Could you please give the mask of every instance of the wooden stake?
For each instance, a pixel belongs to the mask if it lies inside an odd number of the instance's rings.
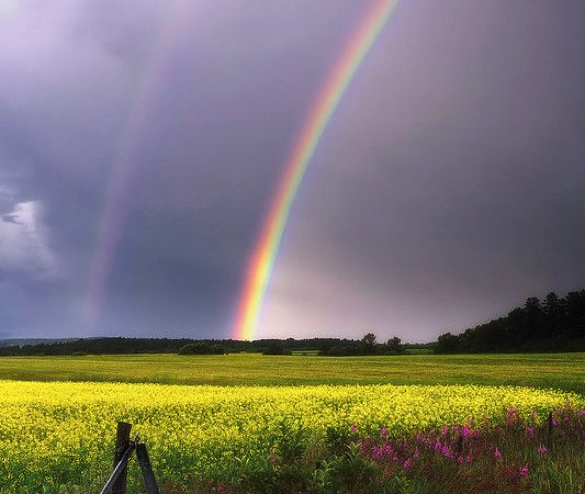
[[[148,494],[159,494],[158,488],[152,468],[147,451],[145,444],[138,444],[136,448],[136,454],[141,468],[144,481],[145,489]]]
[[[117,427],[116,446],[113,464],[115,468],[122,458],[130,444],[130,432],[133,425],[123,422],[119,422]],[[126,494],[127,490],[127,467],[125,466],[112,487],[112,494]]]

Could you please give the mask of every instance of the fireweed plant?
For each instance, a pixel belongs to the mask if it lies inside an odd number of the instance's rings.
[[[404,484],[413,485],[413,492],[500,493],[571,493],[580,494],[585,492],[585,409],[574,407],[571,402],[566,402],[563,406],[554,410],[547,421],[542,422],[534,410],[527,416],[523,416],[514,408],[509,408],[498,424],[486,417],[483,421],[468,420],[462,425],[445,426],[427,431],[421,431],[407,438],[389,437],[386,427],[381,429],[379,435],[360,438],[356,429],[355,444],[359,444],[361,454],[375,463],[382,480],[394,485],[397,479],[403,479]]]

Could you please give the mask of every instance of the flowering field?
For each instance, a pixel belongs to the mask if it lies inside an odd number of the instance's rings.
[[[439,386],[401,386],[385,385],[237,387],[99,383],[24,382],[0,380],[0,493],[31,493],[54,494],[95,492],[106,478],[111,464],[116,424],[119,420],[129,421],[148,447],[155,471],[161,483],[179,490],[183,486],[207,486],[199,492],[228,492],[237,488],[244,492],[255,492],[303,484],[308,492],[330,492],[325,477],[332,453],[344,459],[346,448],[360,448],[354,453],[373,462],[388,454],[398,459],[402,469],[409,468],[416,457],[435,447],[437,439],[456,455],[446,436],[434,438],[431,432],[454,427],[469,440],[487,428],[505,425],[539,428],[552,410],[557,410],[556,422],[562,421],[560,409],[571,407],[571,422],[582,417],[585,399],[579,395],[521,387]],[[405,438],[425,438],[418,449],[406,445]],[[296,478],[303,470],[302,465],[312,465],[304,480]],[[295,465],[290,478],[285,476],[287,463]],[[452,444],[457,442],[453,432],[448,433]],[[130,474],[130,484],[136,474],[135,465]],[[467,450],[463,461],[467,461],[471,452]],[[355,465],[349,471],[360,471]]]

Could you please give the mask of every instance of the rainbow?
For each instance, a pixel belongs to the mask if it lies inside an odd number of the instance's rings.
[[[342,53],[318,93],[294,146],[274,195],[266,218],[248,264],[242,292],[237,310],[233,333],[235,339],[252,340],[256,335],[265,294],[291,208],[304,175],[329,121],[352,80],[375,41],[401,0],[376,0],[354,32]]]
[[[113,269],[117,247],[124,233],[125,224],[132,205],[132,187],[139,170],[135,154],[143,137],[144,126],[148,119],[152,101],[159,88],[166,54],[175,42],[176,38],[183,28],[182,24],[193,18],[175,0],[168,2],[153,34],[153,47],[135,87],[132,103],[112,161],[110,175],[106,191],[104,210],[100,222],[95,249],[89,264],[87,289],[81,316],[86,327],[91,328],[99,319],[103,307],[107,285]]]

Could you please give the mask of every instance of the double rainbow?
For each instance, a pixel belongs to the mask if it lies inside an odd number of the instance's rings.
[[[264,298],[284,230],[289,217],[291,208],[303,177],[329,121],[353,78],[376,39],[401,0],[377,0],[353,33],[346,47],[321,88],[303,126],[273,197],[269,211],[262,228],[248,265],[243,289],[237,311],[233,334],[236,339],[251,340],[256,336]]]

